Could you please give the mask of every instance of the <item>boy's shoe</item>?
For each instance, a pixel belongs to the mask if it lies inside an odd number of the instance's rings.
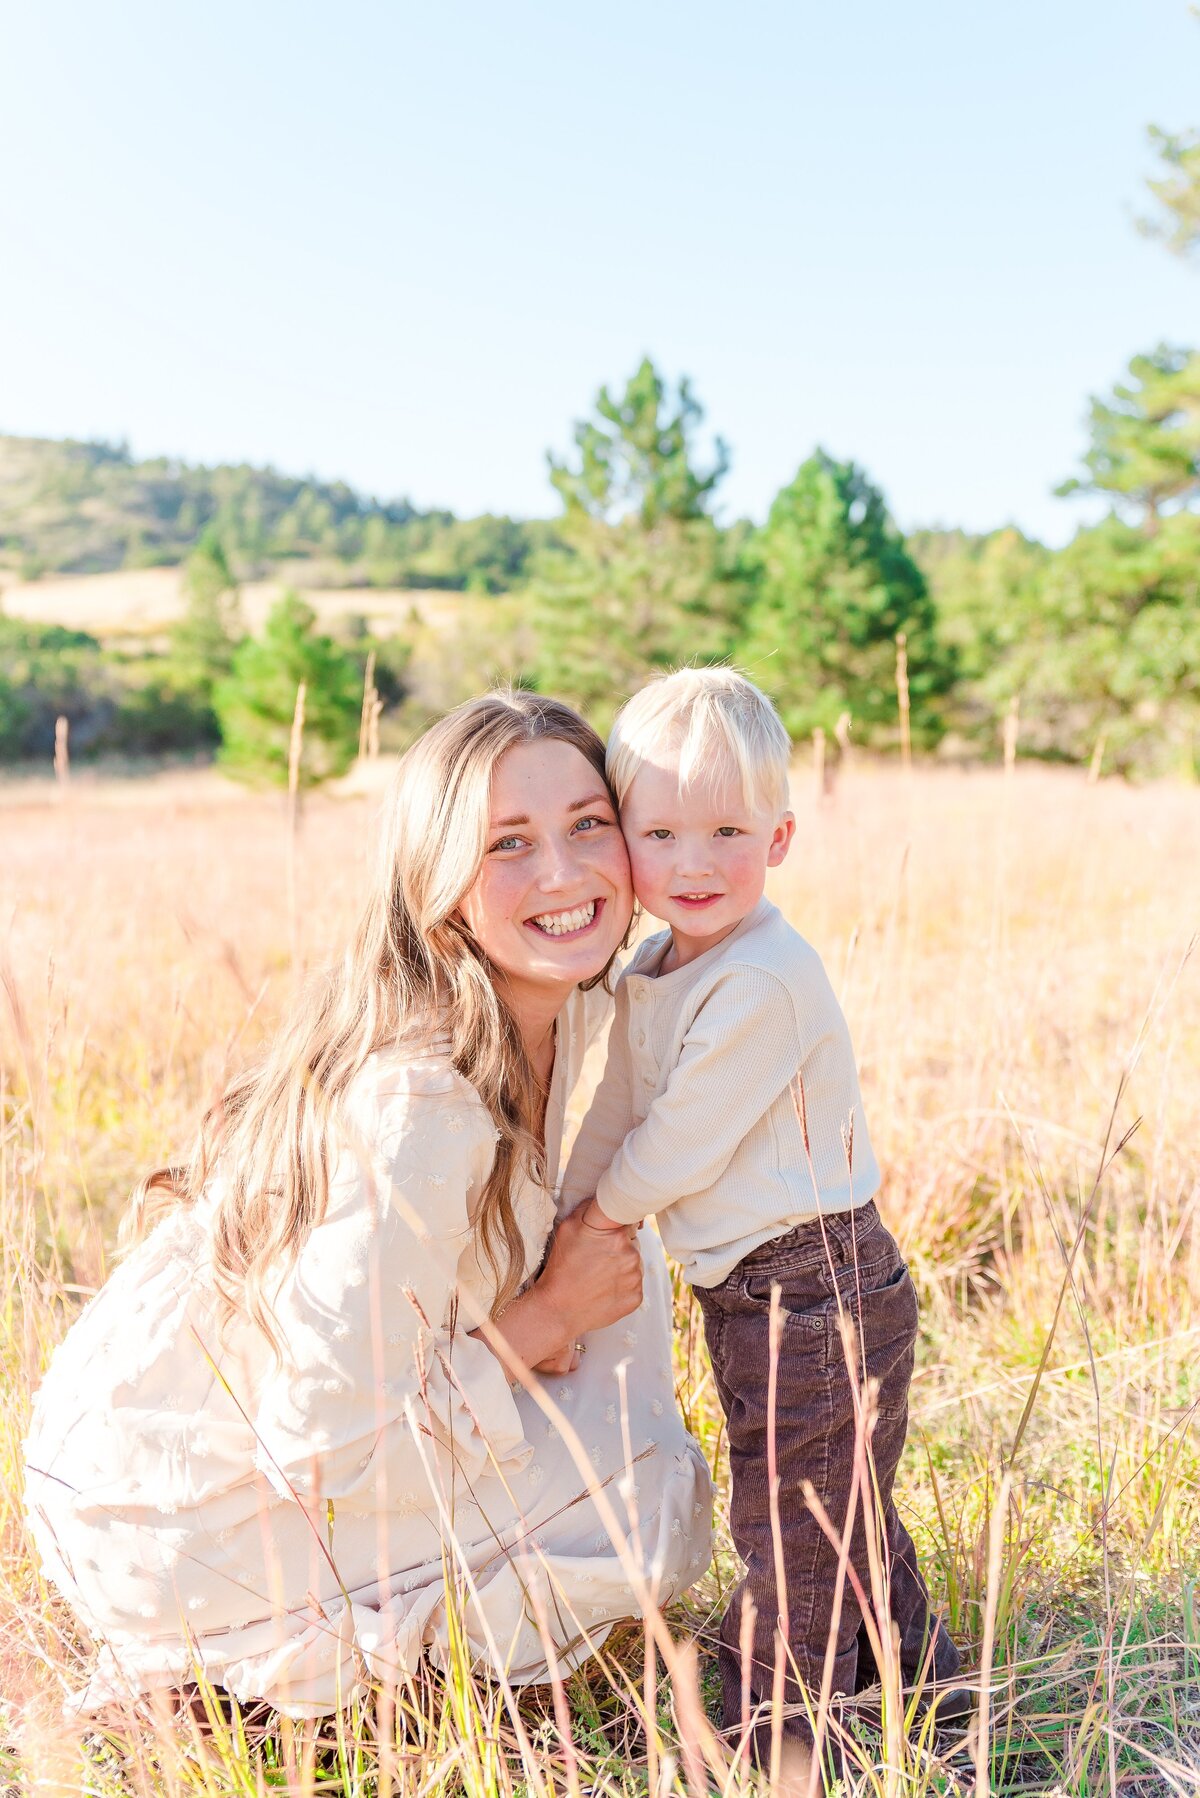
[[[916,1700],[914,1720],[923,1723],[929,1718],[936,1737],[945,1732],[959,1733],[968,1726],[978,1707],[978,1694],[972,1687],[959,1683],[923,1690]]]
[[[927,1692],[921,1692],[915,1707],[919,1717],[928,1717],[931,1711],[937,1725],[946,1722],[964,1722],[979,1710],[979,1693],[966,1685],[946,1685]]]
[[[977,1711],[979,1694],[971,1687],[962,1683],[948,1683],[938,1686],[927,1682],[917,1696],[914,1708],[914,1721],[921,1723],[930,1716],[935,1729],[964,1726]],[[879,1727],[882,1714],[882,1695],[876,1686],[856,1694],[848,1704],[848,1710],[870,1726]]]
[[[927,1695],[923,1692],[918,1699],[916,1709],[918,1716],[923,1716],[933,1711],[938,1722],[965,1720],[974,1714],[978,1706],[978,1693],[967,1685],[950,1685],[934,1691]]]

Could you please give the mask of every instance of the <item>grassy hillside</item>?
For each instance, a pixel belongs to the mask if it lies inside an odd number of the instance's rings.
[[[244,465],[199,466],[164,458],[136,461],[122,444],[0,436],[0,577],[35,579],[46,574],[88,574],[180,563],[205,530],[216,530],[241,580],[307,562],[308,584],[505,589],[520,577],[532,549],[548,535],[548,526],[486,515],[464,521],[445,511],[419,512],[403,499],[384,501],[362,495],[344,482],[327,482]]]

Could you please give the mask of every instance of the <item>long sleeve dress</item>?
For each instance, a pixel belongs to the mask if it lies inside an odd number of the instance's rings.
[[[640,1311],[588,1337],[578,1372],[543,1382],[549,1405],[510,1381],[490,1348],[468,1334],[490,1310],[496,1283],[471,1224],[493,1157],[496,1130],[479,1096],[443,1055],[374,1054],[342,1104],[326,1215],[270,1297],[283,1360],[247,1318],[222,1329],[206,1260],[218,1175],[195,1206],[171,1211],[98,1292],[57,1349],[37,1396],[26,1445],[26,1520],[44,1565],[99,1649],[79,1709],[203,1675],[244,1701],[261,1699],[294,1716],[328,1714],[373,1681],[394,1682],[413,1673],[422,1655],[444,1667],[453,1651],[457,1608],[475,1664],[530,1683],[587,1659],[618,1619],[639,1614],[644,1580],[660,1605],[687,1588],[709,1564],[711,1496],[707,1464],[678,1417],[672,1385],[670,1291],[661,1244],[650,1230],[638,1233],[646,1274]],[[566,1103],[606,996],[575,993],[560,1016],[545,1138],[553,1188]],[[513,1197],[529,1279],[537,1272],[554,1220],[554,1193],[527,1180]]]

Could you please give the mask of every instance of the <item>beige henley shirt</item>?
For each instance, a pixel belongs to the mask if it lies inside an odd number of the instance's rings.
[[[593,1193],[612,1220],[633,1223],[655,1213],[663,1242],[696,1287],[716,1286],[752,1249],[818,1214],[849,1210],[870,1200],[881,1180],[869,1139],[848,1026],[818,955],[765,897],[722,942],[683,967],[658,975],[671,934],[662,931],[639,946],[620,978],[605,1073],[583,1123],[563,1181],[561,1211],[566,1214]],[[802,1083],[812,1167],[792,1094]]]

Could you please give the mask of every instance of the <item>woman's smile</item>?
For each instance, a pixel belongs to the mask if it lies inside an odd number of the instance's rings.
[[[632,893],[627,852],[610,794],[596,770],[573,745],[552,738],[516,745],[501,758],[493,771],[487,845],[479,875],[459,906],[464,920],[494,968],[506,977],[506,991],[519,1016],[528,1001],[532,1030],[548,1005],[559,1007],[572,986],[597,976],[620,945],[632,912]]]
[[[527,925],[540,935],[555,938],[569,937],[576,939],[585,935],[599,923],[605,903],[603,897],[595,897],[578,906],[555,911],[544,911],[526,920]]]

